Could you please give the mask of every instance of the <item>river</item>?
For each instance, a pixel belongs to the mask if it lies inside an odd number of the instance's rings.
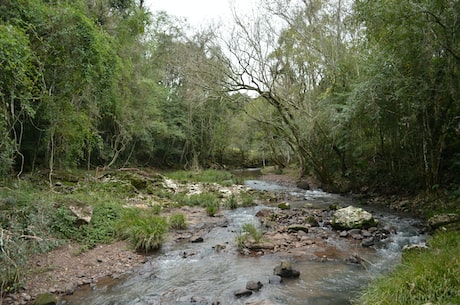
[[[358,252],[368,263],[365,268],[359,265],[348,264],[343,259],[324,262],[300,257],[290,258],[294,267],[301,273],[299,279],[285,280],[281,285],[270,284],[268,280],[275,266],[286,257],[276,254],[252,257],[240,255],[235,246],[235,239],[243,224],[248,223],[259,224],[255,214],[266,206],[258,206],[224,211],[224,217],[228,219],[227,225],[217,226],[205,235],[203,243],[168,243],[163,246],[160,253],[151,256],[147,263],[120,279],[101,282],[91,289],[81,289],[65,299],[64,304],[109,305],[134,305],[213,304],[229,305],[256,304],[303,305],[347,305],[369,281],[377,276],[390,270],[400,261],[402,246],[410,244],[416,244],[424,241],[425,236],[420,234],[417,220],[382,209],[372,210],[383,226],[395,228],[395,233],[383,242],[371,248],[362,248],[350,250],[350,255]],[[301,206],[307,202],[322,207],[335,202],[345,206],[352,203],[350,198],[324,192],[320,190],[306,191],[293,186],[258,180],[247,180],[246,184],[251,188],[281,193],[294,199],[294,205]],[[263,285],[262,289],[248,297],[236,298],[234,292],[245,287],[249,280],[260,281]],[[339,241],[335,247],[345,248]],[[216,245],[224,249],[217,251]]]

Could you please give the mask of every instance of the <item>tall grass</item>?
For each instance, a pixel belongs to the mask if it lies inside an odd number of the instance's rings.
[[[153,212],[134,208],[127,208],[123,213],[120,219],[115,226],[117,235],[120,238],[129,241],[135,250],[147,252],[158,249],[164,241],[166,233],[168,229],[168,223],[166,218],[154,214]]]
[[[402,264],[397,267],[393,272],[388,275],[378,279],[371,283],[356,303],[362,305],[406,305],[432,303],[438,305],[449,305],[460,304],[460,234],[456,231],[450,232],[441,232],[434,235],[429,241],[430,249],[423,251],[416,251],[404,253]]]

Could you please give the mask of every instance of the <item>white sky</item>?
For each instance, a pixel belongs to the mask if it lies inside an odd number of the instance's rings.
[[[162,10],[167,12],[168,14],[180,17],[185,17],[190,25],[198,28],[203,25],[210,22],[228,22],[232,17],[232,7],[235,7],[237,12],[241,12],[245,14],[249,13],[255,5],[257,0],[145,0],[145,6],[153,12]]]

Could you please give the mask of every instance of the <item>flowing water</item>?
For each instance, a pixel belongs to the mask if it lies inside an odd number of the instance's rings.
[[[336,260],[325,262],[298,257],[292,260],[294,268],[300,271],[300,278],[285,281],[278,285],[270,284],[268,280],[274,268],[284,258],[279,255],[267,255],[256,257],[240,256],[235,248],[235,239],[243,224],[250,223],[259,224],[255,214],[265,206],[248,207],[224,212],[224,216],[229,220],[228,225],[215,227],[204,237],[204,243],[171,243],[164,246],[159,254],[152,256],[146,264],[121,279],[99,284],[92,289],[80,290],[65,300],[66,304],[106,305],[189,304],[244,304],[266,301],[261,304],[300,305],[338,305],[348,304],[367,283],[378,275],[388,271],[400,260],[403,245],[423,242],[424,236],[419,234],[416,220],[380,210],[373,212],[384,226],[396,229],[396,233],[373,249],[360,249],[360,254],[369,264],[365,267],[348,264],[342,260]],[[255,189],[283,193],[293,198],[298,206],[307,203],[325,207],[332,203],[339,203],[344,206],[352,203],[350,199],[318,190],[306,191],[290,186],[256,180],[247,180],[247,185]],[[251,296],[238,299],[234,295],[235,291],[246,287],[246,283],[251,280],[262,282],[263,288]],[[343,246],[338,242],[337,247]]]

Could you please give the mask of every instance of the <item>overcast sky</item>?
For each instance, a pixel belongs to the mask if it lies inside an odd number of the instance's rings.
[[[200,25],[211,22],[217,22],[231,20],[232,14],[231,7],[235,7],[238,12],[244,12],[249,13],[257,0],[145,0],[145,5],[153,12],[162,10],[167,12],[168,14],[186,18],[192,27],[200,27]]]

